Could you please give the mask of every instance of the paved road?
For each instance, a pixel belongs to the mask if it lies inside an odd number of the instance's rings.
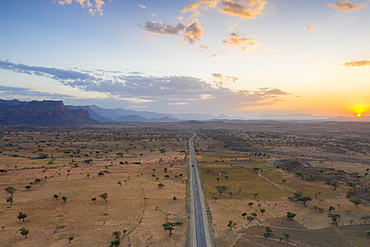
[[[189,143],[190,159],[189,163],[191,175],[190,177],[191,181],[191,199],[192,203],[191,216],[191,229],[193,230],[191,236],[191,242],[190,246],[195,247],[210,247],[212,246],[208,229],[208,223],[204,201],[202,189],[200,184],[198,180],[199,179],[196,161],[194,151],[194,147],[193,140],[197,134],[195,134],[190,138]]]

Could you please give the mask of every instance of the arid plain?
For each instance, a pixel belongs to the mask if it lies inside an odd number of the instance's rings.
[[[263,122],[239,123],[205,123],[192,121],[181,123],[138,124],[81,128],[1,127],[0,200],[0,246],[108,246],[116,239],[120,239],[120,246],[187,246],[188,200],[187,195],[188,141],[192,132],[196,132],[195,145],[198,163],[209,210],[211,228],[215,246],[365,246],[370,244],[370,237],[365,232],[370,231],[369,184],[368,172],[369,168],[370,127],[368,123],[333,122],[329,123]],[[183,222],[182,226],[175,226],[171,236],[161,225],[166,222]],[[10,186],[16,188],[13,197],[7,190]],[[26,236],[20,234],[21,227],[30,231]],[[27,214],[25,219],[16,219],[20,212]],[[287,216],[287,211],[296,214],[290,220]]]

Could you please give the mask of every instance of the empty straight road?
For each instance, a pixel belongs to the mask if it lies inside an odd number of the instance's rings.
[[[193,140],[197,134],[194,134],[189,140],[189,145],[190,159],[189,163],[190,177],[190,187],[191,195],[190,193],[191,201],[191,216],[190,223],[191,221],[190,232],[190,247],[211,247],[212,245],[209,232],[207,215],[204,201],[204,197],[200,183],[199,178],[197,166],[195,157]]]

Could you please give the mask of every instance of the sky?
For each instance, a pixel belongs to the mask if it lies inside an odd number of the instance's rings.
[[[66,105],[96,105],[108,109],[118,108],[165,113],[200,113],[255,118],[263,114],[310,114],[316,116],[350,116],[370,114],[370,0],[335,1],[331,0],[34,0],[0,0],[0,99],[39,100],[63,100]]]

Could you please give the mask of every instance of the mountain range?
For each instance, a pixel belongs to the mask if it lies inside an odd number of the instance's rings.
[[[12,100],[0,100],[0,125],[45,126],[75,126],[96,124],[103,123],[132,122],[172,122],[193,120],[204,121],[244,121],[247,119],[229,117],[223,114],[216,116],[209,114],[187,114],[161,113],[145,111],[126,110],[121,108],[111,109],[105,109],[94,105],[82,106],[64,105],[63,101],[53,101],[49,100],[25,102],[16,99]],[[259,121],[267,120],[312,121],[359,121],[366,122],[370,121],[370,117],[364,117],[360,118],[352,117],[319,117],[306,114],[285,114],[281,115],[273,114],[269,114],[258,117]]]

